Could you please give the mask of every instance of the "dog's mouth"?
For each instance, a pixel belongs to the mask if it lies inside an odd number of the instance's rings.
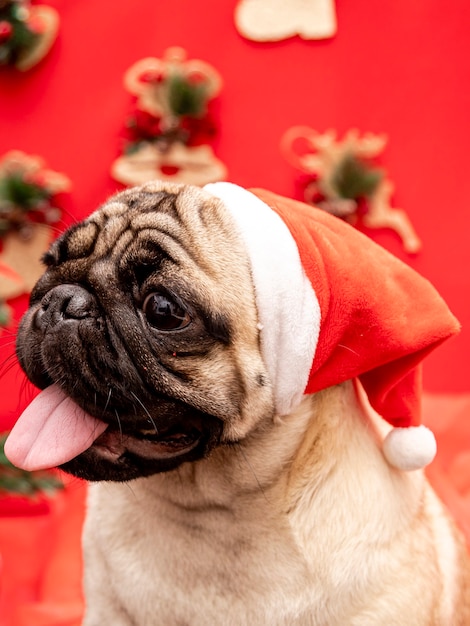
[[[110,460],[117,461],[127,453],[137,455],[145,459],[164,460],[179,455],[188,453],[198,445],[202,437],[202,432],[198,429],[193,427],[183,432],[176,427],[170,429],[162,434],[155,429],[143,429],[132,432],[125,432],[108,427],[95,441],[93,446],[98,453]]]
[[[59,466],[73,475],[92,481],[103,480],[124,481],[174,469],[184,462],[197,460],[205,456],[220,440],[222,429],[221,420],[175,400],[167,399],[161,402],[161,415],[157,425],[150,416],[140,422],[123,418],[109,424],[91,415],[81,408],[56,385],[52,385],[43,391],[27,408],[17,422],[5,445],[5,451],[9,459],[19,467],[31,471]]]

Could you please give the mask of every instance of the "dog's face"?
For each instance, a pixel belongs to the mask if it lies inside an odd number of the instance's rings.
[[[110,425],[89,449],[64,465],[65,470],[89,480],[122,481],[173,469],[183,462],[200,459],[214,447],[236,441],[273,413],[272,392],[260,352],[258,322],[248,258],[230,217],[218,200],[196,188],[156,183],[119,193],[86,220],[72,227],[52,245],[44,259],[47,269],[31,294],[30,306],[21,323],[17,341],[17,353],[22,367],[33,384],[43,389],[55,383],[86,412]]]

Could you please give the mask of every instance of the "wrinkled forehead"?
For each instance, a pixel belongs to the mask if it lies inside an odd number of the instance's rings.
[[[203,264],[205,258],[212,256],[219,249],[224,254],[244,255],[243,245],[233,223],[233,219],[220,200],[199,188],[183,185],[153,183],[122,192],[113,197],[83,221],[69,228],[64,235],[53,244],[46,260],[50,266],[74,259],[96,260],[106,258],[122,259],[131,249],[138,250],[141,246],[142,252],[160,247],[172,258],[177,258],[183,254],[198,254]]]

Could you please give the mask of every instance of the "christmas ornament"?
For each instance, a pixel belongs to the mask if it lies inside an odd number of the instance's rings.
[[[0,254],[0,302],[5,302],[24,293],[28,293],[43,272],[43,267],[40,262],[42,255],[47,249],[52,239],[52,225],[60,219],[62,195],[70,190],[70,181],[65,175],[45,168],[44,162],[40,157],[28,155],[19,151],[10,151],[0,161],[0,240],[2,244],[2,250]]]
[[[4,301],[0,299],[0,332],[1,334],[1,329],[10,326],[12,319],[12,313],[11,309]]]
[[[331,37],[335,34],[337,29],[335,9],[333,0],[286,0],[241,0],[235,10],[235,25],[242,36],[255,41],[277,41],[298,35],[305,39],[321,39]]]
[[[34,66],[48,53],[56,38],[59,25],[59,17],[57,11],[51,7],[42,5],[32,6],[28,0],[0,0],[0,65],[6,65],[13,66],[22,71],[26,71]]]
[[[60,173],[47,169],[41,157],[28,155],[20,151],[14,150],[5,154],[0,160],[0,238],[15,230],[22,237],[27,239],[30,235],[34,223],[54,224],[61,218],[60,200],[60,194],[70,190],[70,182],[68,178]]]
[[[27,239],[16,233],[9,234],[3,241],[3,248],[0,254],[0,299],[9,300],[25,293],[29,293],[45,269],[40,262],[42,255],[48,248],[53,236],[51,227],[37,224],[32,228]]]
[[[299,126],[288,129],[281,141],[281,150],[285,157],[303,176],[302,184],[304,200],[354,224],[360,223],[369,228],[386,228],[394,230],[401,238],[404,249],[409,253],[417,253],[422,245],[405,211],[392,206],[391,198],[394,188],[385,171],[376,164],[377,157],[382,153],[387,142],[386,136],[367,133],[362,135],[355,129],[348,131],[342,139],[338,139],[336,131],[332,130],[321,133],[308,127]]]
[[[167,50],[163,58],[145,58],[134,64],[124,75],[124,86],[135,98],[134,108],[127,121],[124,154],[113,163],[111,173],[116,180],[126,185],[136,185],[156,178],[199,185],[223,179],[226,175],[225,165],[215,156],[209,143],[217,133],[212,109],[213,101],[220,91],[222,82],[220,76],[213,67],[201,60],[186,60],[186,52],[181,48],[174,47]]]

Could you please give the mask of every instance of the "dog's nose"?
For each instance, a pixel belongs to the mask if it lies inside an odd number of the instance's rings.
[[[79,320],[94,316],[96,315],[96,302],[92,294],[83,287],[78,285],[68,284],[64,284],[53,288],[44,296],[41,302],[41,306],[36,315],[36,323],[42,328],[52,327],[63,321],[70,320]]]

